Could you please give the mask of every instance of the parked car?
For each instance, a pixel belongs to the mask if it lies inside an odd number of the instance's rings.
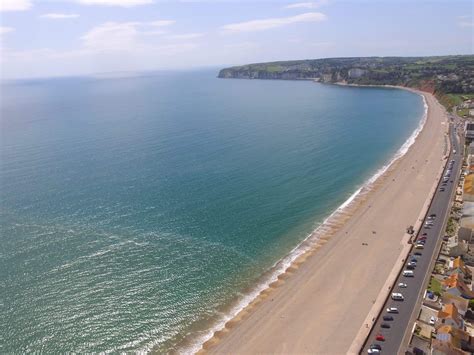
[[[409,277],[414,277],[414,272],[411,270],[404,270],[402,274],[404,275],[402,276]]]
[[[385,341],[385,337],[381,334],[379,334],[376,336],[376,340],[379,341]]]
[[[430,325],[434,325],[436,320],[437,319],[433,316],[431,316],[429,323]]]
[[[391,324],[383,323],[381,324],[381,328],[388,329],[392,326],[389,325]]]
[[[402,301],[404,300],[404,298],[402,294],[400,293],[392,293],[391,297],[393,300]]]
[[[406,283],[402,283],[402,282],[397,285],[401,288],[407,288],[407,284]]]
[[[383,316],[383,320],[386,321],[392,321],[394,318],[391,316]]]
[[[396,307],[390,307],[385,310],[389,313],[398,313],[398,308]]]
[[[422,253],[420,252],[415,252],[414,255],[417,256],[422,256]]]
[[[371,349],[375,349],[382,350],[382,348],[380,344],[373,343],[375,344],[371,344],[369,348]]]
[[[381,352],[380,350],[376,349],[368,349],[368,354],[380,354]]]

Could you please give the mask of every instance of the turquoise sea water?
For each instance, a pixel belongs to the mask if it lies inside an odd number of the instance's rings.
[[[423,112],[422,98],[409,92],[391,89],[338,87],[303,81],[261,81],[216,79],[216,71],[176,72],[124,78],[77,78],[25,81],[1,85],[0,248],[0,352],[42,351],[47,353],[143,350],[169,351],[196,339],[227,312],[229,304],[240,299],[276,261],[283,257],[393,156],[418,125]]]

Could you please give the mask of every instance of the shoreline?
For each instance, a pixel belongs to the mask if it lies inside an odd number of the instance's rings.
[[[215,345],[233,328],[237,325],[243,324],[242,319],[247,317],[252,311],[289,278],[294,274],[297,269],[304,265],[305,261],[330,241],[335,234],[352,218],[357,210],[371,196],[369,196],[396,166],[410,150],[425,126],[428,116],[428,104],[424,93],[410,88],[389,86],[373,86],[380,88],[387,88],[408,90],[422,97],[424,108],[423,114],[418,125],[409,137],[390,159],[387,163],[380,168],[368,179],[346,200],[338,207],[312,232],[283,258],[276,262],[270,271],[261,277],[261,281],[239,301],[231,307],[229,312],[218,321],[202,335],[196,338],[192,344],[184,347],[183,352],[188,353],[201,353],[214,349]],[[335,85],[345,86],[345,84],[336,83]],[[354,86],[364,87],[359,85]]]
[[[337,223],[329,228],[328,232],[314,248],[296,261],[289,270],[246,310],[230,322],[203,346],[204,351],[217,353],[276,352],[346,353],[382,288],[403,247],[402,242],[406,226],[414,224],[429,195],[429,191],[444,159],[444,141],[447,128],[445,111],[431,94],[419,92],[428,102],[428,114],[427,121],[413,147],[391,165],[373,184],[374,188],[355,201]],[[321,248],[326,252],[321,259],[311,257]],[[320,289],[327,284],[331,284],[327,291],[320,293]],[[383,230],[383,238],[375,238],[379,230]],[[247,338],[245,345],[240,341],[243,337]],[[271,302],[265,299],[272,295]],[[386,217],[397,215],[396,219]],[[371,241],[361,248],[367,240]],[[238,322],[245,317],[245,322]]]

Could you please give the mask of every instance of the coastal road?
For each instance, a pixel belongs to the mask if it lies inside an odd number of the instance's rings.
[[[382,349],[382,353],[391,354],[404,353],[409,338],[406,334],[411,333],[414,323],[414,315],[421,305],[421,298],[424,292],[431,274],[435,258],[438,254],[445,230],[445,225],[450,213],[451,203],[456,188],[462,161],[462,148],[454,124],[450,123],[451,152],[446,166],[422,225],[416,236],[417,240],[424,235],[427,239],[423,250],[412,248],[402,270],[407,270],[407,264],[414,256],[414,252],[422,252],[421,256],[416,257],[418,261],[414,270],[414,277],[405,277],[400,273],[390,293],[394,292],[403,294],[404,301],[396,301],[388,298],[367,339],[361,352],[366,355],[371,344],[379,344]],[[450,167],[450,160],[454,160],[451,173],[445,186],[443,186],[443,178]],[[436,215],[432,226],[425,226],[429,215]],[[386,310],[390,307],[398,307],[398,314],[388,314]],[[385,341],[377,341],[376,336],[380,334],[385,337]],[[384,321],[383,316],[393,316],[393,321]],[[381,328],[382,323],[388,324],[391,328]],[[399,283],[404,283],[408,286],[404,288],[399,287]]]

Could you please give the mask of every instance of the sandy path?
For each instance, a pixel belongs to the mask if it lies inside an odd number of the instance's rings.
[[[215,335],[204,347],[208,352],[233,354],[278,353],[342,354],[347,352],[392,269],[402,249],[401,241],[407,226],[415,224],[442,165],[447,125],[444,110],[432,95],[425,94],[428,105],[428,118],[424,128],[405,156],[399,160],[377,181],[375,189],[355,206],[355,210],[327,242],[298,266],[290,268],[293,272],[275,287],[269,290],[252,306],[227,324],[226,329]]]

